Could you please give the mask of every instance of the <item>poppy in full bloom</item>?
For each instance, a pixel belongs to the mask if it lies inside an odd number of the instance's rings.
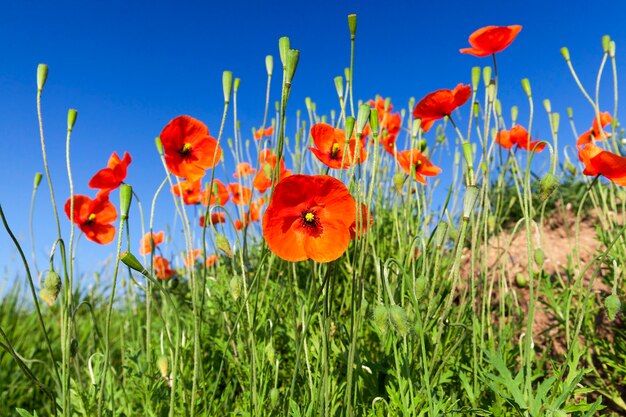
[[[375,100],[369,100],[369,103],[371,107],[377,110],[379,117],[383,114],[387,112],[391,112],[393,110],[393,106],[389,102],[387,109],[385,109],[386,105],[386,100],[381,97],[382,96],[377,96]]]
[[[223,206],[227,203],[230,198],[228,190],[225,184],[218,180],[214,178],[212,186],[212,192],[209,192],[209,188],[208,185],[202,193],[202,198],[201,202],[204,206],[217,204]]]
[[[361,237],[370,229],[373,224],[373,218],[367,207],[364,203],[360,203],[360,213],[357,211],[355,218],[353,222],[350,227],[350,231],[351,239],[353,240],[357,237]],[[357,225],[357,219],[360,214],[360,220]]]
[[[143,256],[153,252],[153,251],[159,244],[163,242],[164,238],[164,233],[165,232],[161,231],[157,233],[151,232],[153,233],[149,232],[144,235],[140,241],[140,248],[139,253]]]
[[[217,255],[213,254],[212,254],[207,257],[206,264],[207,267],[210,267],[216,264],[218,261],[219,260]]]
[[[272,136],[274,132],[274,128],[275,127],[271,126],[269,128],[256,130],[255,134],[254,135],[255,140],[259,140],[263,137],[265,137]]]
[[[117,212],[115,207],[108,199],[108,192],[98,193],[96,198],[92,199],[84,195],[74,195],[73,221],[85,235],[87,239],[100,244],[108,244],[115,238],[115,228],[111,223],[117,219]],[[71,197],[66,202],[64,207],[67,217],[71,219],[70,208],[71,210]]]
[[[211,225],[215,225],[221,223],[225,223],[226,221],[226,216],[224,212],[213,212],[209,217],[210,222],[208,223]],[[205,218],[203,215],[199,220],[200,227],[204,227],[205,222]]]
[[[599,147],[592,142],[578,147],[578,151],[579,157],[585,166],[584,174],[590,176],[602,175],[616,184],[622,186],[626,186],[626,158],[605,150]]]
[[[260,168],[253,181],[253,187],[261,193],[265,193],[272,185],[272,174],[278,162],[278,157],[269,149],[265,149],[260,152],[259,159]],[[286,169],[284,161],[281,157],[279,168],[279,181],[291,175],[291,171]]]
[[[443,89],[432,92],[427,95],[419,101],[413,111],[414,119],[421,119],[421,127],[424,132],[428,131],[436,120],[443,118],[447,116],[449,117],[454,110],[467,102],[471,95],[471,89],[470,85],[458,84],[453,90],[447,89]]]
[[[614,121],[611,116],[608,112],[602,112],[604,113],[599,113],[599,117],[594,117],[592,125],[592,129],[589,130],[580,135],[577,141],[577,147],[587,143],[590,143],[594,140],[601,140],[611,135],[603,131],[603,128]]]
[[[436,166],[423,154],[417,149],[411,149],[413,150],[402,151],[397,154],[397,159],[401,167],[408,175],[412,174],[411,170],[413,167],[414,171],[415,179],[422,184],[426,184],[425,176],[435,176],[443,171],[440,168]]]
[[[188,205],[200,204],[202,196],[201,191],[201,180],[199,179],[194,181],[182,181],[178,184],[174,185],[171,190],[174,195],[181,198],[181,191],[184,203]]]
[[[205,174],[205,170],[214,167],[221,158],[222,151],[216,139],[210,136],[207,126],[198,120],[189,116],[179,116],[168,123],[162,131],[160,137],[164,152],[166,164],[171,173],[192,182],[202,178]]]
[[[478,29],[470,35],[469,42],[472,48],[464,48],[460,49],[460,53],[470,54],[478,57],[482,57],[494,54],[507,48],[513,41],[522,29],[522,25],[512,25],[510,26],[488,26]]]
[[[344,155],[344,151],[346,147],[346,136],[344,130],[335,128],[330,125],[323,123],[317,123],[311,129],[311,134],[315,147],[308,148],[320,161],[330,168],[339,169],[346,169],[352,164],[353,160],[358,164],[365,161],[367,156],[363,141],[358,141],[352,138],[348,141],[349,154]],[[356,146],[359,152],[355,159]]]
[[[312,259],[318,262],[330,262],[342,256],[350,243],[350,227],[355,219],[355,201],[344,184],[335,178],[324,175],[293,175],[282,180],[276,185],[273,196],[263,216],[262,225],[263,235],[269,247],[276,255],[285,260],[294,262]]]
[[[545,143],[540,143],[540,140],[534,140],[534,142],[526,129],[520,125],[516,125],[509,130],[502,130],[498,132],[495,139],[498,144],[507,149],[509,149],[516,145],[520,148],[530,151],[534,150],[537,152],[541,152],[545,147]]]
[[[170,279],[174,275],[175,271],[170,268],[170,265],[168,260],[160,256],[154,256],[153,261],[153,265],[157,278],[161,280],[165,280]]]
[[[243,205],[248,204],[251,198],[252,193],[251,189],[247,187],[241,186],[237,183],[231,183],[228,185],[228,189],[232,197],[232,202],[237,205]]]
[[[88,184],[90,188],[98,188],[98,189],[111,191],[119,187],[123,182],[127,174],[127,169],[132,160],[129,153],[125,151],[123,159],[120,159],[117,153],[113,152],[108,162],[107,167],[98,171],[91,179]]]
[[[242,162],[237,165],[235,174],[233,174],[233,177],[236,178],[245,177],[252,174],[256,172],[256,169],[252,168],[252,167],[249,163],[245,162]]]

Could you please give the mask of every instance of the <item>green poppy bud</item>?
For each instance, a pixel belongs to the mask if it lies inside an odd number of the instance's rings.
[[[36,172],[34,179],[34,189],[37,189],[39,186],[41,182],[42,178],[42,173],[38,172]]]
[[[544,251],[540,248],[536,248],[534,251],[533,257],[536,264],[539,268],[542,268],[545,260],[545,256]]]
[[[50,306],[52,306],[56,300],[60,292],[62,285],[61,278],[58,273],[51,269],[46,275],[44,280],[43,287],[40,292],[41,298]]]
[[[268,75],[268,76],[272,76],[273,72],[273,68],[274,64],[273,57],[272,55],[267,55],[265,59],[266,70]]]
[[[542,202],[546,201],[558,188],[559,184],[559,180],[552,173],[548,173],[542,177],[540,181],[539,188],[539,197]]]
[[[463,219],[469,219],[473,210],[477,200],[478,200],[479,190],[477,186],[467,186],[464,198],[463,211]]]
[[[618,296],[614,292],[604,300],[604,304],[606,309],[607,315],[610,321],[614,321],[621,308],[621,302]]]
[[[423,276],[419,276],[415,281],[415,293],[417,300],[421,299],[424,295],[426,291],[428,282],[427,283],[427,279]]]
[[[549,99],[544,99],[543,101],[544,109],[545,109],[547,113],[551,113],[552,109],[551,108],[551,103]]]
[[[215,240],[215,244],[217,248],[221,250],[225,255],[232,258],[233,256],[234,255],[227,237],[222,234],[218,233],[216,236]]]
[[[233,276],[230,281],[229,284],[229,291],[232,298],[236,301],[238,300],[241,294],[242,285],[241,284],[241,280],[239,276]]]
[[[48,72],[48,68],[47,64],[39,64],[37,68],[37,83],[38,91],[41,92],[47,80]]]
[[[570,56],[569,51],[567,47],[563,47],[559,50],[566,61],[570,61]]]
[[[385,334],[388,328],[389,324],[389,314],[388,310],[386,306],[381,304],[376,306],[373,311],[372,320],[373,318],[374,326],[383,334]]]
[[[601,40],[602,46],[604,53],[608,53],[609,51],[610,40],[610,36],[608,35],[604,35]]]
[[[512,106],[511,109],[511,119],[513,124],[515,124],[518,116],[518,110],[519,110],[517,106]]]
[[[488,66],[487,66],[483,68],[483,82],[485,86],[488,86],[491,80],[492,70],[492,68]]]
[[[357,127],[356,131],[357,137],[361,137],[362,133],[366,126],[369,120],[370,114],[370,106],[366,104],[363,104],[359,106],[357,117],[357,121],[356,125]]]
[[[128,218],[129,210],[132,199],[132,187],[127,184],[122,184],[120,187],[120,207],[121,219],[125,220]]]
[[[474,66],[476,67],[472,67],[471,74],[472,90],[475,91],[477,90],[479,84],[481,68],[478,66]]]
[[[345,122],[345,129],[346,141],[349,141],[353,133],[356,121],[354,117],[350,116],[347,116]]]
[[[409,322],[405,310],[401,306],[397,305],[392,305],[389,309],[389,318],[396,332],[402,337],[406,337],[410,330]]]
[[[287,65],[287,55],[290,48],[290,42],[289,38],[285,36],[286,37],[281,37],[279,40],[279,52],[282,65],[284,70],[286,69]]]
[[[344,93],[344,88],[343,77],[341,76],[337,76],[334,78],[334,82],[337,94],[339,98],[339,99],[343,99]]]
[[[231,71],[225,71],[224,70],[222,79],[223,89],[223,94],[225,104],[230,102],[230,97],[232,89],[233,80],[233,76]]]
[[[72,131],[76,121],[77,115],[77,111],[74,109],[69,109],[68,111],[67,124],[67,130],[71,132]]]
[[[521,288],[525,288],[528,284],[528,280],[526,275],[519,273],[517,273],[515,279],[516,285]]]
[[[530,83],[528,79],[529,78],[523,78],[521,82],[523,90],[528,97],[532,97],[532,93]]]
[[[300,51],[295,49],[289,49],[287,56],[286,77],[285,81],[287,85],[291,85],[297,66],[299,61]]]
[[[357,15],[355,14],[352,14],[348,15],[348,22],[351,38],[351,40],[354,40],[355,38],[357,26]]]

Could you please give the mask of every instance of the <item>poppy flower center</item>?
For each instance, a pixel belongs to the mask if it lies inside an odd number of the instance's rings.
[[[305,214],[305,221],[311,223],[309,222],[313,222],[315,220],[315,216],[314,214],[309,212]]]
[[[301,216],[301,225],[310,232],[314,232],[318,231],[321,227],[321,225],[318,217],[313,209],[308,208],[302,211]]]
[[[336,142],[332,145],[330,153],[330,157],[333,158],[333,159],[338,157],[339,149],[340,151],[340,145]]]
[[[87,221],[87,223],[91,223],[96,220],[96,215],[93,213],[92,213],[88,216]]]
[[[192,145],[189,143],[185,143],[179,152],[179,154],[183,157],[188,157],[191,153],[192,149]]]

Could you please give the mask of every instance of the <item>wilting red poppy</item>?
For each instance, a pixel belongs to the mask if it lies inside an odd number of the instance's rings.
[[[358,141],[353,138],[348,141],[349,154],[344,155],[344,151],[346,144],[345,132],[341,129],[337,129],[325,123],[317,123],[311,129],[311,134],[315,147],[308,147],[320,161],[330,168],[341,169],[346,169],[352,164],[355,153],[355,148],[358,144],[359,152],[355,162],[358,164],[365,161],[367,156],[364,146],[363,141]]]
[[[212,254],[207,257],[206,264],[207,267],[211,267],[217,263],[219,259],[217,255],[213,254]]]
[[[214,178],[212,187],[212,191],[213,192],[209,193],[208,185],[202,193],[202,201],[201,201],[204,206],[217,204],[223,206],[227,203],[230,198],[228,190],[225,184],[218,180]]]
[[[400,165],[408,175],[412,174],[411,169],[413,166],[415,174],[415,179],[422,184],[426,184],[425,176],[435,176],[442,171],[439,167],[435,166],[430,160],[417,149],[402,151],[397,154],[397,159]]]
[[[85,235],[87,239],[100,244],[108,244],[115,238],[115,228],[111,223],[117,219],[117,212],[115,206],[108,200],[108,192],[100,193],[94,200],[84,195],[74,195],[73,221]],[[66,202],[64,207],[67,217],[71,219],[70,209],[71,201],[70,197]]]
[[[458,84],[453,90],[445,89],[435,91],[430,93],[420,100],[414,109],[413,113],[414,119],[421,119],[421,128],[426,133],[432,126],[434,121],[450,115],[457,108],[464,104],[471,97],[471,89],[470,85]]]
[[[579,158],[585,166],[584,174],[590,176],[602,175],[616,184],[622,186],[626,186],[626,158],[604,150],[593,143],[589,143],[578,147]]]
[[[175,184],[171,189],[172,193],[178,197],[181,197],[181,190],[182,192],[183,201],[188,205],[200,204],[202,196],[201,191],[201,180],[199,179],[191,182],[189,181],[181,181],[179,185]]]
[[[225,223],[226,221],[226,216],[224,212],[215,212],[210,215],[210,225],[215,225],[221,223]],[[205,221],[205,217],[203,216],[199,218],[199,223],[201,227],[204,227]]]
[[[124,153],[124,158],[120,159],[117,153],[113,152],[108,162],[107,167],[97,172],[91,179],[88,184],[90,188],[96,188],[110,191],[115,189],[120,186],[126,177],[127,173],[127,168],[132,160],[130,154],[127,152]]]
[[[373,224],[373,218],[367,207],[364,203],[360,203],[360,213],[357,211],[355,219],[350,227],[350,231],[351,239],[353,240],[357,237],[361,237],[370,229]],[[360,220],[357,226],[357,218],[360,214]],[[357,227],[359,228],[357,233]]]
[[[154,256],[153,261],[153,265],[157,278],[164,280],[170,279],[174,275],[175,271],[170,269],[170,265],[168,260],[160,256]]]
[[[149,253],[153,252],[154,248],[164,241],[164,233],[165,232],[161,231],[157,233],[152,232],[152,233],[149,232],[144,235],[140,241],[140,248],[139,253],[143,256]]]
[[[231,183],[228,185],[228,189],[232,197],[233,204],[241,205],[248,204],[251,198],[252,192],[250,188],[241,186],[237,183]]]
[[[271,150],[265,149],[260,152],[259,157],[260,168],[253,181],[253,187],[261,193],[265,193],[272,185],[272,173],[275,168],[278,158]],[[279,166],[279,181],[288,176],[291,175],[291,171],[286,169],[284,161],[282,157]]]
[[[320,262],[330,262],[340,257],[346,250],[350,241],[350,228],[355,218],[355,201],[344,184],[333,177],[322,175],[313,176],[303,175],[293,175],[282,180],[276,185],[272,199],[264,214],[262,224],[264,238],[272,252],[284,260],[295,262],[310,259]]]
[[[472,33],[469,38],[469,42],[472,48],[461,48],[459,52],[473,55],[478,57],[482,57],[494,54],[507,48],[516,37],[523,27],[519,25],[512,25],[510,26],[487,26],[479,29]]]
[[[256,169],[252,168],[252,167],[249,163],[245,162],[242,162],[237,165],[235,174],[233,174],[233,177],[236,178],[245,177],[252,174],[256,172]]]
[[[272,136],[274,132],[274,128],[275,127],[271,126],[265,129],[260,129],[255,132],[254,136],[255,140],[259,140],[263,137],[265,137]]]
[[[168,168],[174,175],[185,178],[189,181],[194,181],[203,177],[206,169],[214,167],[220,159],[222,152],[216,140],[209,135],[209,130],[202,122],[189,116],[179,116],[168,123],[161,133],[160,137],[165,155],[165,161]]]
[[[599,124],[598,121],[598,117],[594,117],[592,125],[592,129],[589,130],[580,135],[577,141],[577,146],[592,142],[594,140],[601,140],[611,135],[601,129],[611,123],[613,119],[608,112],[604,112],[599,114]]]
[[[532,141],[530,135],[525,128],[520,125],[516,125],[509,130],[502,130],[498,132],[495,139],[498,144],[507,149],[509,149],[516,145],[520,148],[530,151],[535,150],[536,152],[540,152],[545,148],[545,144],[538,140]]]

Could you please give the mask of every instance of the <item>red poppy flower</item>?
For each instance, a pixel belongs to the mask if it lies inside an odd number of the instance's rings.
[[[435,91],[430,93],[418,102],[413,112],[414,119],[421,119],[421,128],[426,133],[432,126],[434,121],[450,115],[457,108],[464,104],[471,97],[471,89],[470,85],[458,84],[453,90],[445,89]]]
[[[355,201],[344,184],[333,177],[322,175],[313,176],[303,175],[293,175],[282,180],[276,185],[272,199],[264,214],[262,224],[264,237],[273,253],[285,260],[294,262],[310,259],[320,262],[330,262],[340,257],[346,250],[350,241],[350,227],[355,218]]]
[[[144,235],[140,241],[140,248],[139,253],[143,256],[153,252],[153,251],[159,244],[163,242],[164,238],[164,233],[165,232],[161,231],[157,233],[152,232],[152,233],[149,232]]]
[[[217,255],[213,254],[212,254],[207,257],[206,264],[207,267],[211,267],[217,263],[219,259]]]
[[[470,35],[469,42],[472,47],[460,49],[460,52],[473,55],[478,57],[482,57],[494,54],[507,48],[516,37],[523,27],[519,25],[512,25],[510,26],[487,26],[479,29]]]
[[[626,158],[602,149],[593,143],[589,143],[578,148],[579,153],[579,157],[585,166],[584,174],[590,176],[602,175],[616,184],[622,186],[626,186]]]
[[[224,212],[215,212],[210,215],[210,225],[215,225],[221,223],[225,223],[226,221],[226,216]],[[205,222],[205,218],[203,215],[199,220],[200,227],[204,227]]]
[[[373,224],[373,218],[370,213],[367,207],[364,203],[360,203],[360,214],[358,211],[355,215],[361,217],[360,221],[358,225],[357,224],[356,217],[350,227],[350,231],[351,239],[353,240],[357,237],[361,237],[370,229]],[[359,227],[358,233],[357,231],[357,227]]]
[[[237,183],[231,183],[228,185],[228,189],[231,195],[233,203],[239,205],[244,205],[249,203],[251,198],[252,192],[250,188],[241,186]]]
[[[129,153],[125,151],[123,160],[122,161],[114,151],[108,162],[107,167],[97,172],[91,179],[88,184],[90,188],[97,188],[110,191],[115,189],[120,186],[126,177],[127,173],[127,168],[132,160]]]
[[[209,130],[202,122],[189,116],[179,116],[168,123],[161,133],[160,138],[164,149],[166,165],[172,174],[193,181],[203,178],[206,169],[214,167],[220,159],[222,152],[216,140],[209,135]]]
[[[205,189],[202,194],[202,200],[201,202],[204,206],[217,204],[223,206],[227,203],[230,198],[228,190],[225,184],[218,180],[214,178],[212,187],[212,191],[213,192],[209,193],[208,185]]]
[[[154,256],[153,260],[153,264],[154,270],[158,279],[165,280],[170,279],[174,275],[175,271],[170,269],[170,265],[168,260],[160,256]]]
[[[425,176],[435,176],[442,171],[439,167],[435,166],[430,160],[417,149],[402,151],[397,154],[397,159],[400,165],[407,174],[411,176],[411,168],[414,167],[415,179],[422,184],[426,184]]]
[[[346,144],[345,132],[343,130],[334,128],[330,125],[323,123],[317,123],[311,129],[311,136],[316,147],[307,148],[312,151],[317,158],[328,167],[338,169],[346,169],[351,165],[355,154],[355,148],[358,144],[359,155],[355,158],[357,164],[365,161],[367,156],[363,141],[358,141],[353,138],[348,141],[349,154],[344,156],[344,151]]]
[[[608,112],[604,112],[599,114],[599,124],[598,121],[598,117],[594,117],[592,125],[592,129],[589,130],[580,135],[577,141],[577,147],[587,143],[590,143],[594,140],[601,140],[611,135],[606,132],[604,132],[602,128],[613,122],[611,116]]]
[[[259,157],[260,168],[253,181],[254,188],[261,193],[265,193],[272,185],[272,174],[277,162],[277,157],[270,149],[261,150]],[[291,175],[291,171],[286,169],[284,161],[282,157],[279,166],[279,181]]]
[[[98,196],[93,200],[87,196],[83,195],[75,195],[73,211],[74,222],[85,235],[87,239],[100,244],[108,244],[115,238],[115,228],[111,223],[117,219],[117,212],[115,206],[108,200],[108,192],[104,193],[98,193]],[[71,197],[66,202],[64,207],[67,217],[71,219],[70,211]]]
[[[387,112],[391,112],[393,109],[393,107],[390,103],[385,111],[386,102],[387,101],[380,96],[376,96],[376,100],[369,100],[369,103],[372,108],[376,109],[380,119],[381,115]]]
[[[252,168],[252,167],[249,163],[245,162],[242,162],[237,165],[235,174],[233,174],[233,177],[236,178],[245,177],[252,174],[256,172],[256,169]]]
[[[255,140],[259,140],[263,137],[265,137],[272,136],[274,132],[274,128],[275,127],[271,126],[265,129],[260,129],[255,132],[254,136]]]
[[[237,231],[240,231],[244,229],[247,224],[245,221],[242,221],[238,219],[234,221],[234,226]]]
[[[190,268],[193,267],[200,253],[200,249],[194,249],[194,250],[187,252],[187,253],[184,260],[185,265]]]
[[[520,148],[530,151],[534,150],[537,152],[541,152],[545,147],[545,143],[539,143],[539,140],[532,141],[530,135],[525,128],[519,125],[517,125],[509,130],[502,130],[498,132],[495,139],[498,144],[507,149],[509,149],[516,145]]]
[[[181,190],[182,192],[183,201],[188,205],[200,204],[202,196],[201,193],[201,180],[199,179],[195,181],[181,181],[179,185],[177,184],[173,186],[171,190],[174,195],[181,198]]]

